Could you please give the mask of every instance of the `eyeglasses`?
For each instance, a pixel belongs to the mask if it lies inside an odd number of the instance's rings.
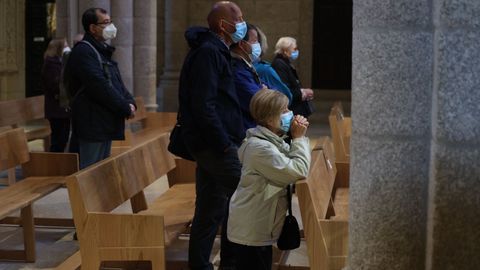
[[[108,22],[95,23],[95,25],[105,25],[105,26],[109,25],[113,23],[113,21],[106,21]]]

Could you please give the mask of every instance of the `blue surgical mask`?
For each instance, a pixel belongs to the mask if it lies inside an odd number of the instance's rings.
[[[297,59],[299,55],[299,51],[297,50],[296,50],[291,53],[291,57],[289,57],[293,60],[296,60]]]
[[[253,62],[257,62],[260,57],[262,50],[260,45],[257,41],[257,43],[251,44],[252,52],[252,60]]]
[[[234,24],[236,25],[235,26],[236,30],[235,32],[230,34],[231,40],[232,38],[233,43],[237,43],[244,38],[247,32],[247,25],[245,21]],[[231,25],[233,25],[229,22],[224,20],[226,22]]]
[[[282,114],[280,118],[281,124],[280,128],[282,128],[280,129],[286,133],[290,130],[290,128],[294,115],[292,111],[288,111],[290,112],[284,113]]]

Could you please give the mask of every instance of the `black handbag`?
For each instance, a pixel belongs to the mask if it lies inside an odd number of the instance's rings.
[[[285,221],[282,228],[281,233],[277,241],[277,247],[281,250],[292,250],[298,248],[300,245],[300,231],[298,223],[295,217],[292,213],[291,196],[291,188],[289,184],[287,187],[288,213],[287,217],[286,215]]]
[[[194,161],[194,159],[189,152],[184,142],[183,136],[182,133],[182,127],[180,123],[180,113],[178,113],[177,116],[177,121],[173,129],[170,134],[170,138],[169,136],[170,141],[167,148],[169,152],[177,156],[187,160]]]

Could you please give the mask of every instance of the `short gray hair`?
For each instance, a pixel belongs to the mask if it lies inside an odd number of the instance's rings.
[[[275,54],[283,54],[283,50],[284,51],[292,47],[296,47],[297,44],[296,39],[295,39],[291,37],[281,37],[277,42],[275,48]]]

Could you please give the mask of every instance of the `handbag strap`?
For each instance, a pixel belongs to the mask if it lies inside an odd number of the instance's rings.
[[[288,207],[288,214],[289,216],[293,216],[292,207],[292,199],[291,188],[291,184],[290,184],[286,187],[287,191],[287,195]]]

